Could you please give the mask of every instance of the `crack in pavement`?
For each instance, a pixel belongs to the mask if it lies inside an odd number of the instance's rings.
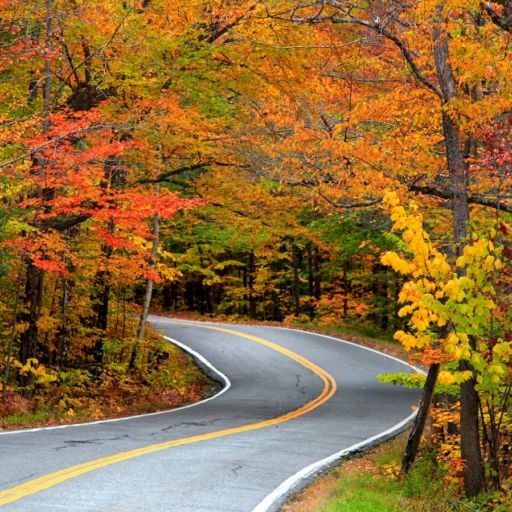
[[[167,432],[173,429],[182,427],[186,428],[191,427],[201,427],[208,426],[212,425],[217,422],[224,421],[224,418],[216,418],[211,420],[195,421],[188,421],[173,425],[170,425],[166,427],[161,429],[163,432]]]
[[[296,374],[297,381],[296,386],[296,387],[302,394],[306,394],[305,386],[303,385],[302,384],[302,380],[301,382],[302,377],[300,374]]]
[[[125,435],[113,437],[114,438],[104,438],[81,440],[72,440],[62,441],[66,444],[63,446],[58,446],[54,448],[55,451],[59,451],[67,448],[71,448],[87,444],[101,445],[105,442],[112,441],[118,441],[128,439],[134,439],[130,435],[126,434]]]
[[[6,485],[15,483],[19,482],[32,478],[32,477],[37,475],[37,473],[32,473],[30,474],[25,476],[17,479],[9,480],[10,481],[1,482],[0,485]]]
[[[233,468],[231,468],[231,471],[235,477],[236,478],[238,478],[238,471],[242,469],[242,465],[238,464],[235,464]]]

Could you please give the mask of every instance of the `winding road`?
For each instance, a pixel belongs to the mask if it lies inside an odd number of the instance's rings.
[[[150,317],[154,325],[193,354],[224,387],[219,394],[200,403],[175,410],[130,418],[63,427],[0,433],[0,512],[253,512],[276,511],[289,495],[305,485],[314,475],[346,454],[390,436],[404,428],[419,397],[418,392],[379,383],[375,374],[412,370],[399,360],[372,350],[328,337],[289,329],[176,321],[158,317]]]

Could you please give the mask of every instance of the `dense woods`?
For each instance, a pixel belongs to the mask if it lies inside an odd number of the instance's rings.
[[[204,1],[0,0],[0,60],[0,364],[3,414],[13,414],[22,403],[34,408],[41,397],[58,396],[65,411],[76,387],[136,384],[169,388],[175,385],[173,355],[145,326],[150,304],[159,313],[192,312],[225,318],[340,326],[391,332],[415,360],[430,368],[420,410],[404,461],[403,472],[412,464],[433,397],[434,442],[443,447],[438,456],[468,496],[509,485],[512,436],[511,404],[512,116],[512,3],[508,0],[492,2],[427,0],[422,2],[318,0]],[[421,387],[426,380],[387,375],[385,379]]]

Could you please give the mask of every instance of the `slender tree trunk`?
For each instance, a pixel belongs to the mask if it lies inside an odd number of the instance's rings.
[[[126,287],[123,287],[122,296],[122,331],[121,338],[124,340],[126,333],[126,316],[127,318],[126,311],[126,305],[127,301],[126,294]]]
[[[151,302],[154,284],[153,279],[148,278],[146,282],[146,287],[143,304],[136,340],[130,357],[129,368],[131,369],[135,368],[135,365],[141,343],[144,337],[148,314]],[[155,215],[152,220],[152,230],[153,238],[151,254],[149,263],[149,267],[153,272],[156,268],[158,255],[159,239],[159,219],[158,215]],[[158,186],[155,186],[155,194],[158,194]]]
[[[257,311],[256,310],[256,299],[254,295],[255,267],[256,267],[255,262],[255,256],[254,251],[249,252],[248,275],[249,300],[249,316],[252,318],[256,318]]]
[[[315,246],[314,249],[314,296],[317,300],[321,298],[321,259],[319,247]]]
[[[98,302],[95,308],[96,316],[95,324],[97,328],[103,331],[106,331],[108,327],[108,317],[110,301],[111,284],[110,283],[110,272],[108,268],[109,260],[112,255],[112,249],[109,245],[102,248],[102,259],[104,262],[105,268],[99,271],[96,276],[96,285],[99,290]]]
[[[390,322],[389,307],[388,289],[389,289],[387,276],[385,276],[381,282],[381,294],[383,301],[382,311],[381,318],[381,328],[385,331],[387,331]]]
[[[95,287],[97,294],[95,301],[94,311],[96,314],[95,325],[102,333],[98,338],[95,344],[93,355],[98,368],[102,363],[103,359],[103,338],[106,334],[108,326],[108,321],[110,305],[111,285],[111,274],[109,268],[109,261],[113,253],[113,249],[110,245],[104,244],[101,249],[103,269],[97,271],[95,279]],[[120,189],[126,184],[125,173],[118,156],[110,156],[105,163],[105,172],[102,187],[106,189]],[[115,232],[115,220],[112,216],[108,222],[107,229],[109,234],[113,235]]]
[[[10,375],[11,361],[13,350],[13,346],[16,333],[19,300],[21,291],[21,276],[18,276],[17,280],[15,296],[15,300],[13,308],[11,333],[10,333],[8,347],[6,361],[6,365],[3,382],[2,396],[4,405],[6,403],[7,393],[7,387],[9,380]]]
[[[244,291],[243,299],[242,304],[242,314],[246,316],[248,310],[247,306],[248,298],[248,294],[244,292],[247,290],[248,286],[248,281],[247,277],[248,277],[247,265],[244,265],[242,269],[242,283]]]
[[[393,305],[394,303],[393,312],[393,327],[396,332],[401,324],[401,320],[398,313],[400,309],[399,297],[401,286],[398,277],[396,277],[394,282],[393,293]]]
[[[45,59],[44,80],[43,95],[44,93],[43,122],[43,133],[47,132],[50,126],[49,118],[51,110],[51,96],[52,78],[51,61],[48,55]],[[46,0],[46,17],[45,21],[46,37],[46,44],[48,51],[51,51],[52,47],[53,28],[52,19],[53,15],[52,10],[52,0]]]
[[[350,292],[350,283],[348,277],[348,261],[343,262],[343,273],[342,277],[343,287],[343,317],[345,320],[348,316],[348,296]]]
[[[64,276],[62,279],[62,286],[61,309],[62,320],[61,326],[58,338],[58,360],[60,365],[62,365],[64,361],[64,355],[67,349],[68,339],[68,309],[70,293],[70,287],[68,279]]]
[[[44,271],[35,266],[30,257],[26,255],[26,274],[25,297],[28,302],[28,313],[24,315],[29,327],[22,335],[20,349],[20,359],[24,364],[28,359],[37,357],[37,351],[39,344],[39,334],[38,323],[41,307],[44,276]],[[51,99],[52,75],[50,56],[46,55],[44,63],[43,106],[42,132],[43,136],[48,132],[50,125]],[[35,196],[44,198],[47,192],[42,188],[44,181],[46,162],[39,155],[35,155],[33,161],[34,166],[33,175],[38,177],[40,182],[35,191]],[[49,52],[52,47],[53,30],[52,21],[52,0],[46,0],[45,33],[45,42]],[[26,387],[25,396],[30,398],[31,394],[30,387],[34,376],[30,373],[21,380]]]
[[[313,257],[312,244],[308,242],[307,247],[307,252],[308,274],[308,294],[310,298],[314,297],[314,278],[313,261]]]
[[[310,241],[307,245],[307,258],[308,280],[308,292],[309,298],[308,305],[309,315],[311,319],[314,319],[315,313],[315,303],[313,299],[315,299],[315,273],[314,262],[313,245]]]
[[[28,257],[26,262],[27,268],[26,273],[25,296],[28,302],[28,311],[24,315],[25,319],[28,323],[28,327],[21,337],[20,350],[20,360],[24,365],[29,359],[38,357],[39,335],[38,320],[39,320],[43,294],[43,288],[44,272],[33,264]],[[30,371],[26,376],[21,379],[21,383],[26,387],[24,394],[26,398],[31,398],[31,392],[30,387],[34,377]]]
[[[409,435],[405,451],[402,460],[401,473],[406,475],[416,458],[427,419],[435,388],[440,368],[440,364],[436,363],[430,366],[423,390],[417,414],[414,421],[412,429]]]
[[[299,315],[300,311],[300,284],[299,277],[300,255],[299,249],[296,244],[292,244],[292,269],[293,273],[292,286],[293,310],[295,315]]]

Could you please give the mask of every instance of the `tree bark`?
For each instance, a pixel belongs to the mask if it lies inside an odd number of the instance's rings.
[[[136,340],[130,357],[129,368],[131,369],[135,368],[135,365],[141,343],[144,337],[147,320],[153,292],[154,283],[153,279],[148,278],[146,282],[146,287],[143,304]],[[153,238],[151,254],[149,264],[150,270],[155,271],[157,262],[159,242],[159,215],[154,215],[152,222],[152,230]],[[158,184],[155,187],[155,194],[158,194]]]
[[[108,326],[108,318],[109,314],[111,285],[110,280],[111,274],[108,267],[110,259],[113,253],[113,249],[110,245],[104,244],[101,249],[102,259],[104,268],[97,271],[95,278],[95,286],[97,293],[95,300],[94,311],[96,313],[95,326],[103,332],[98,338],[93,349],[94,360],[98,366],[102,364],[103,358],[103,341],[102,337],[106,333]],[[118,157],[107,157],[105,164],[105,172],[102,187],[106,189],[121,189],[125,184],[125,172]],[[109,234],[113,235],[115,231],[115,221],[112,216],[108,222],[107,229]]]
[[[299,315],[300,311],[300,284],[299,277],[300,255],[299,249],[295,243],[292,243],[292,272],[293,270],[292,287],[293,311],[295,315]]]
[[[7,387],[10,375],[11,361],[13,349],[14,339],[16,334],[16,330],[18,313],[18,308],[21,290],[21,276],[19,275],[17,279],[15,298],[14,307],[13,305],[12,323],[7,352],[5,373],[4,374],[2,394],[3,402],[5,405],[7,396]]]
[[[319,247],[315,245],[314,249],[314,296],[318,301],[321,297],[321,259]]]
[[[28,311],[24,316],[28,324],[28,328],[22,335],[20,346],[20,360],[24,364],[31,358],[37,358],[38,354],[39,336],[38,322],[42,303],[43,293],[44,271],[34,265],[32,260],[27,254],[25,258],[26,268],[25,298],[28,302]],[[43,136],[48,132],[50,125],[51,99],[52,74],[50,57],[46,56],[44,62],[43,103],[43,116],[41,128]],[[33,159],[34,167],[39,169],[31,171],[34,176],[38,176],[40,182],[34,193],[38,197],[45,197],[45,192],[42,186],[44,182],[45,166],[46,162],[36,154]],[[53,33],[52,20],[52,0],[46,0],[45,27],[45,42],[47,47],[51,50]],[[24,394],[29,399],[32,392],[30,388],[34,376],[30,372],[20,380],[26,388]]]
[[[414,420],[413,426],[409,435],[405,451],[402,460],[401,473],[406,475],[416,458],[427,419],[435,388],[440,368],[440,364],[436,363],[430,365],[419,405],[417,414]]]
[[[248,277],[249,299],[249,318],[256,318],[257,314],[257,309],[256,298],[254,294],[255,275],[256,269],[255,256],[254,251],[250,251],[249,255],[248,270]]]
[[[443,109],[442,116],[446,155],[452,195],[453,233],[456,257],[462,253],[468,237],[469,211],[467,190],[468,182],[468,171],[463,155],[459,128],[455,120]],[[465,492],[468,497],[477,496],[485,487],[485,476],[480,445],[478,410],[478,395],[475,389],[475,379],[470,379],[460,385],[461,401],[460,423],[461,439],[461,454],[464,464],[464,482]],[[434,56],[439,83],[443,94],[444,103],[447,104],[457,96],[457,85],[449,61],[448,40],[446,34],[441,32],[440,26],[436,26],[434,30]],[[459,369],[475,371],[468,361],[461,361]],[[463,269],[458,269],[459,275],[463,275]]]
[[[28,324],[27,330],[22,334],[20,346],[20,362],[25,365],[30,358],[37,358],[38,354],[37,350],[39,345],[39,332],[38,323],[42,302],[43,290],[44,272],[33,264],[29,257],[25,263],[27,264],[25,291],[25,297],[28,302],[28,310],[24,315],[24,319]],[[24,394],[26,398],[31,398],[31,390],[29,389],[32,383],[33,375],[29,371],[28,375],[21,378],[21,384],[26,387]]]

